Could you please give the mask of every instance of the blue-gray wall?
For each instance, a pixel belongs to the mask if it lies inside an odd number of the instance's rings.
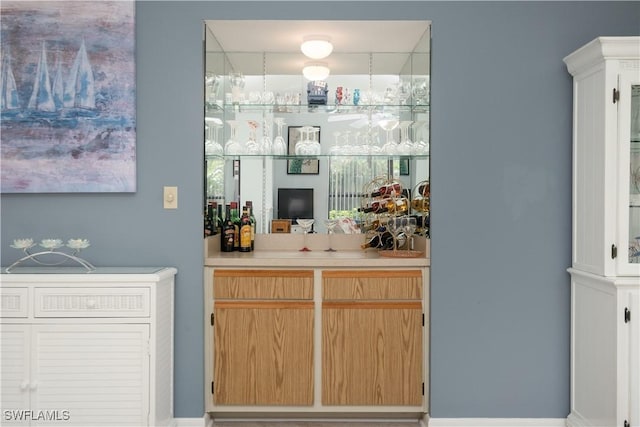
[[[571,153],[571,81],[561,58],[599,35],[638,35],[640,31],[640,3],[636,2],[279,2],[221,2],[141,1],[137,2],[138,192],[133,194],[1,195],[2,265],[8,265],[18,256],[8,245],[16,237],[87,237],[93,242],[85,257],[98,266],[169,265],[179,268],[176,287],[175,414],[179,417],[198,417],[203,415],[203,339],[201,206],[202,194],[202,19],[425,19],[433,21],[432,60],[432,228],[431,404],[433,417],[565,417],[569,410],[569,278],[565,270],[570,265]],[[179,210],[162,210],[162,186],[179,186]]]

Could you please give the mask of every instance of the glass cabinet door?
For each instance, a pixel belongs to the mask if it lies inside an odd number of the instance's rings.
[[[628,252],[621,247],[622,253],[618,253],[619,271],[622,274],[640,275],[640,77],[636,69],[635,72],[622,73],[620,83],[619,126],[619,155],[620,163],[619,178],[620,186],[619,201],[621,208],[618,233],[621,246],[628,242]]]

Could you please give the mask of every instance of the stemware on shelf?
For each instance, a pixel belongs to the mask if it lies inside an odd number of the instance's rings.
[[[287,146],[285,141],[282,135],[283,127],[285,123],[284,119],[280,117],[273,119],[278,128],[278,132],[276,137],[273,142],[272,150],[272,154],[277,155],[287,155]]]
[[[397,145],[393,138],[392,131],[399,125],[399,120],[395,119],[387,119],[379,121],[379,125],[382,129],[386,131],[386,141],[382,148],[382,152],[385,154],[392,155],[396,154]]]
[[[265,122],[263,135],[259,145],[260,147],[260,153],[268,155],[273,153],[273,142],[271,136],[271,128],[267,121]]]
[[[249,127],[249,138],[245,145],[245,150],[246,154],[260,154],[261,150],[259,145],[256,139],[256,131],[259,126],[258,122],[254,120],[247,120],[247,124]]]
[[[230,135],[229,139],[225,144],[224,151],[226,155],[239,155],[244,154],[244,147],[237,138],[237,127],[238,121],[234,120],[227,120],[227,124],[229,125],[230,129]]]
[[[242,103],[244,96],[243,91],[245,84],[245,79],[243,73],[229,73],[229,81],[231,88],[231,94],[232,102],[235,104]]]
[[[211,156],[221,156],[224,152],[223,148],[219,141],[219,130],[222,125],[219,119],[207,117],[205,119],[205,124],[207,136],[205,143],[205,154]]]
[[[409,155],[412,154],[413,144],[409,137],[409,129],[413,121],[401,121],[399,125],[400,126],[401,140],[396,149],[397,154],[402,155]]]
[[[426,139],[424,135],[425,131],[420,131],[425,129],[428,122],[424,120],[419,121],[415,121],[413,125],[414,129],[414,140],[412,148],[412,154],[417,155],[424,155],[429,154],[429,147],[428,136]]]
[[[312,251],[311,250],[307,245],[307,235],[311,229],[314,223],[314,219],[297,219],[296,221],[298,225],[300,225],[303,229],[304,234],[303,241],[303,247],[299,250],[304,252],[308,251]]]
[[[321,151],[321,147],[319,142],[315,139],[315,135],[320,130],[311,126],[302,126],[299,130],[301,136],[299,141],[296,143],[295,150],[295,155],[308,156],[319,155]],[[311,133],[315,133],[313,139],[312,138]]]
[[[415,105],[427,105],[429,98],[429,77],[423,78],[416,78],[413,83],[412,94]]]

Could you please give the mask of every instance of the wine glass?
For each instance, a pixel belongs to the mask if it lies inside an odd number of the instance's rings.
[[[258,122],[254,120],[248,120],[247,123],[249,127],[249,138],[245,145],[245,150],[247,154],[260,154],[260,147],[256,140],[256,130],[259,126]]]
[[[267,155],[272,154],[273,150],[273,142],[271,138],[271,128],[269,124],[265,122],[264,126],[264,130],[262,138],[260,144],[260,152]]]
[[[404,155],[410,155],[412,152],[413,144],[409,137],[409,128],[413,121],[401,121],[400,124],[401,141],[396,148],[397,154]]]
[[[231,88],[232,100],[233,103],[236,104],[240,103],[243,99],[244,96],[242,92],[244,88],[245,84],[245,79],[243,73],[229,73],[229,80]]]
[[[273,142],[272,154],[277,155],[287,155],[287,146],[282,134],[283,127],[285,123],[283,118],[277,116],[274,120],[278,128],[278,132],[276,137]]]
[[[311,229],[314,223],[314,219],[297,219],[296,221],[298,225],[299,225],[303,228],[304,234],[304,239],[303,248],[300,249],[300,251],[310,251],[312,250],[307,247],[307,235]]]
[[[331,252],[335,252],[336,250],[332,248],[332,238],[331,238],[334,233],[334,231],[337,226],[339,222],[339,219],[328,219],[324,221],[324,223],[327,228],[328,234],[328,240],[329,248],[324,251]]]
[[[205,125],[207,133],[207,138],[205,142],[205,154],[211,156],[220,156],[223,154],[224,150],[222,146],[218,140],[219,130],[222,125],[220,119],[207,117],[205,119]]]
[[[236,136],[237,128],[238,121],[234,120],[227,120],[227,123],[230,127],[230,135],[229,139],[225,144],[224,150],[225,154],[230,155],[238,155],[243,154],[244,148],[242,144],[238,141]]]
[[[397,145],[393,139],[392,131],[398,126],[400,120],[394,119],[386,119],[384,120],[380,120],[379,125],[382,129],[386,131],[386,141],[382,148],[383,153],[391,155],[396,154],[396,145]]]
[[[420,132],[420,129],[424,128],[427,123],[428,122],[424,120],[414,122],[413,126],[415,131],[414,134],[415,140],[412,147],[412,154],[417,155],[424,155],[429,153],[429,144],[428,140],[424,138],[424,132]]]

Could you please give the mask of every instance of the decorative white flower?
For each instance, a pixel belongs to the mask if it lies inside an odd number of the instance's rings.
[[[74,249],[84,249],[90,246],[89,240],[85,239],[81,239],[77,238],[79,239],[69,239],[67,243],[67,247]]]
[[[33,246],[34,246],[34,244],[33,239],[29,238],[24,238],[22,239],[16,239],[13,241],[13,245],[10,246],[17,249],[27,249]]]
[[[40,246],[46,249],[52,250],[55,249],[62,247],[63,245],[62,239],[44,239],[40,242]]]

